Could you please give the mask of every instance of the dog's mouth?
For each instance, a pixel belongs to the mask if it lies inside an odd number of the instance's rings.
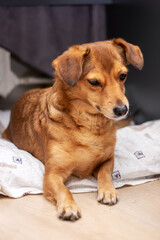
[[[124,115],[119,117],[115,116],[110,116],[108,117],[109,116],[105,116],[109,119],[117,121],[124,119],[125,119],[128,113]]]

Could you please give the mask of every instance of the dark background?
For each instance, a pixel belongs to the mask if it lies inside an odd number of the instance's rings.
[[[129,67],[130,71],[126,85],[126,93],[129,99],[130,103],[131,115],[136,111],[135,123],[141,123],[150,120],[160,119],[160,78],[159,80],[160,62],[160,5],[154,1],[150,3],[132,1],[88,1],[74,1],[74,6],[72,1],[58,1],[58,6],[56,1],[48,1],[12,1],[12,6],[10,5],[11,1],[0,1],[1,9],[10,7],[15,8],[19,7],[18,12],[21,9],[27,6],[29,12],[31,5],[38,8],[40,3],[42,8],[44,6],[48,8],[53,6],[65,9],[66,5],[74,9],[78,7],[89,7],[88,10],[78,10],[82,18],[88,12],[88,16],[85,20],[85,24],[81,26],[84,30],[87,25],[89,29],[95,26],[93,30],[90,34],[86,35],[83,34],[76,39],[74,39],[74,35],[68,27],[66,22],[61,22],[66,32],[65,33],[63,37],[62,45],[54,46],[57,52],[55,53],[58,55],[73,43],[80,43],[84,42],[109,39],[117,37],[121,37],[129,42],[140,46],[144,56],[144,67],[142,71],[138,71],[131,67]],[[92,4],[103,4],[105,11],[105,15],[103,19],[103,23],[97,26],[96,24],[101,16],[101,14],[97,15],[97,20],[92,27],[93,22],[90,19],[94,20],[96,12],[91,6],[95,6]],[[39,66],[38,69],[34,66],[30,66],[44,74],[51,76],[50,72],[46,71]],[[4,106],[7,100],[1,99],[0,105]],[[0,42],[4,35],[0,27]],[[71,35],[67,42],[67,31]],[[95,28],[98,33],[100,35],[93,34]],[[99,38],[105,34],[105,39],[99,39]],[[30,64],[21,59],[18,60],[26,63],[24,64]],[[1,23],[2,21],[2,15],[0,15]],[[15,26],[17,32],[20,30]],[[58,19],[63,19],[63,14],[62,16]],[[33,26],[35,23],[33,18],[33,20]],[[47,35],[51,33],[43,33]],[[16,52],[13,53],[16,57]],[[77,20],[75,14],[75,21]],[[5,47],[2,43],[1,46]],[[21,6],[23,2],[24,6]]]
[[[142,71],[137,71],[131,67],[127,83],[126,81],[127,93],[128,97],[130,101],[131,106],[131,110],[138,110],[136,118],[136,122],[139,123],[146,121],[160,118],[160,73],[159,75],[160,67],[160,6],[157,4],[153,5],[151,4],[147,5],[143,4],[139,5],[129,5],[107,6],[107,16],[108,38],[117,37],[121,36],[123,38],[132,43],[135,43],[140,46],[144,56],[144,67]]]

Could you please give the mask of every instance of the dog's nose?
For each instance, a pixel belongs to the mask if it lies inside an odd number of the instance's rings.
[[[115,107],[113,110],[115,114],[115,115],[119,117],[125,115],[127,113],[128,109],[126,105],[122,105]]]

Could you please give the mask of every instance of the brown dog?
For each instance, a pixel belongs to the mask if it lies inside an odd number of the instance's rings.
[[[15,143],[18,147],[31,153],[45,164],[44,187],[44,194],[47,199],[56,202],[59,218],[75,221],[81,217],[80,209],[75,202],[71,193],[66,187],[64,183],[71,174],[83,178],[92,174],[98,179],[98,201],[102,203],[111,205],[116,203],[118,199],[118,194],[113,185],[111,175],[113,170],[114,158],[114,150],[116,139],[116,119],[127,114],[129,106],[125,93],[124,83],[127,76],[127,64],[131,64],[138,69],[141,70],[143,66],[143,57],[139,47],[126,42],[122,39],[113,39],[113,40],[73,46],[52,62],[55,69],[55,82],[53,86],[49,88],[32,90],[25,93],[15,104],[12,111],[10,123],[3,135],[3,137]]]

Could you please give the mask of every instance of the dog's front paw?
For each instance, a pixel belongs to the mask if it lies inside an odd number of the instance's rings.
[[[80,217],[81,219],[81,212],[77,205],[75,204],[72,204],[68,205],[62,205],[58,207],[58,217],[63,220],[75,221],[79,219]]]
[[[103,189],[99,189],[98,192],[98,196],[97,198],[98,202],[102,203],[103,204],[113,205],[117,203],[119,199],[118,193],[115,189],[109,190]]]

